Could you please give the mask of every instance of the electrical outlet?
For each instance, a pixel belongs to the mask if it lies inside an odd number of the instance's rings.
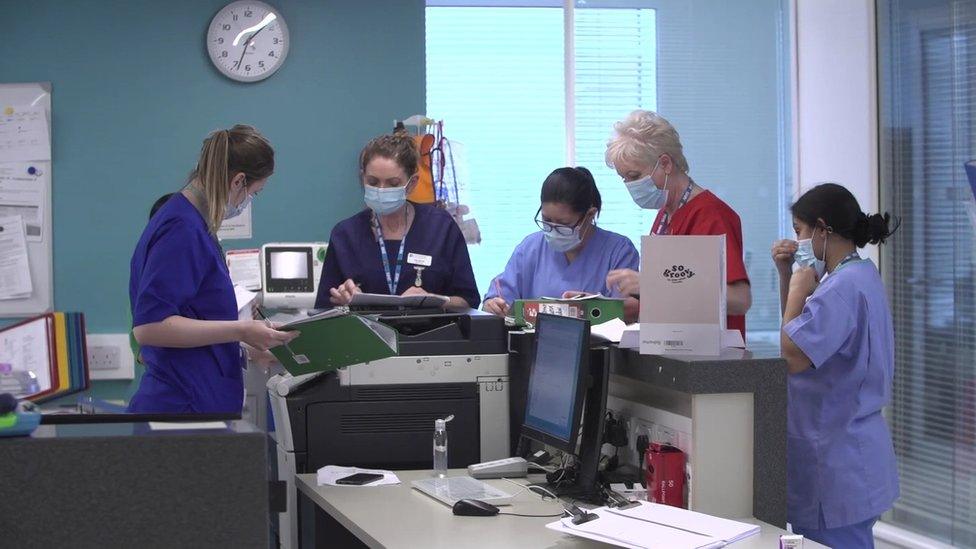
[[[87,334],[86,338],[88,353],[88,361],[90,376],[92,380],[118,379],[134,379],[134,357],[129,342],[128,334]]]

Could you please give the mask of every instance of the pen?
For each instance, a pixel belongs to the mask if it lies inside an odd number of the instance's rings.
[[[496,276],[494,280],[495,287],[497,296],[503,299],[504,301],[504,297],[502,295],[501,287],[500,285],[499,278]]]

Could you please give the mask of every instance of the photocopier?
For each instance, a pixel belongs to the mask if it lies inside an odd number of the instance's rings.
[[[278,479],[287,482],[288,510],[280,516],[279,536],[282,547],[297,547],[298,525],[294,474],[315,472],[327,464],[398,470],[431,468],[434,420],[454,415],[448,426],[450,468],[510,457],[509,388],[507,333],[503,318],[472,309],[462,313],[391,311],[379,313],[375,318],[398,331],[398,356],[350,366],[334,372],[296,376],[288,374],[272,376],[267,385],[274,420]]]

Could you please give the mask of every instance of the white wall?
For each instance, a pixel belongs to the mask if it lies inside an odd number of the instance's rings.
[[[876,70],[875,4],[873,0],[795,0],[795,49],[794,53],[795,73],[794,105],[795,121],[795,196],[819,183],[830,181],[842,184],[852,191],[864,211],[871,213],[879,211],[878,148],[878,116]],[[877,248],[869,245],[865,254],[878,262]]]

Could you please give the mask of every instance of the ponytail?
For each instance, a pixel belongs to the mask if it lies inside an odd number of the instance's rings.
[[[897,220],[894,229],[890,228],[891,217],[889,213],[868,215],[860,211],[852,237],[852,239],[857,247],[864,247],[867,243],[876,244],[882,244],[897,228]]]
[[[255,128],[245,125],[235,125],[230,129],[218,130],[211,133],[204,141],[196,168],[190,173],[190,181],[196,180],[201,188],[207,203],[206,222],[211,233],[216,234],[223,221],[230,190],[230,180],[233,174],[244,173],[248,183],[270,177],[274,169],[274,151],[269,142]]]

